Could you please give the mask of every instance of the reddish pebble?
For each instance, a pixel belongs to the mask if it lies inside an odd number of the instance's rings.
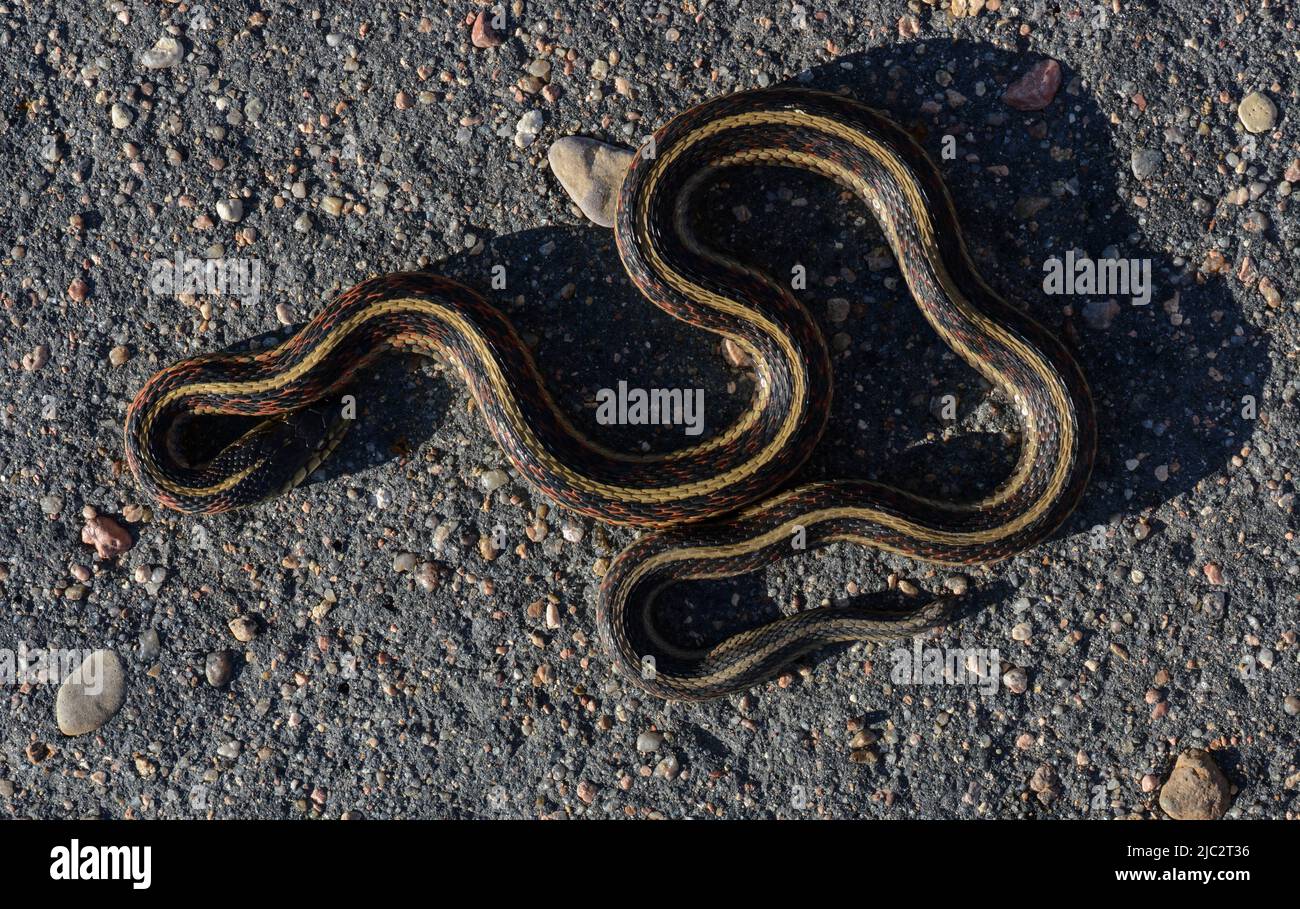
[[[109,559],[131,548],[134,543],[129,533],[111,518],[104,516],[96,516],[88,519],[82,530],[82,543],[94,546],[99,558]]]
[[[78,277],[71,282],[67,289],[68,296],[75,302],[82,302],[86,300],[90,292],[90,287],[88,283],[84,278]]]
[[[1221,569],[1216,563],[1207,563],[1203,569],[1204,573],[1209,581],[1213,584],[1218,585],[1222,585],[1224,581]]]
[[[1023,76],[1009,87],[1003,95],[1004,102],[1015,109],[1025,111],[1034,111],[1043,109],[1053,100],[1059,88],[1061,80],[1061,72],[1059,63],[1051,58],[1037,63]]]
[[[502,42],[502,37],[492,24],[488,10],[480,11],[472,26],[471,39],[474,46],[480,48],[498,47]]]

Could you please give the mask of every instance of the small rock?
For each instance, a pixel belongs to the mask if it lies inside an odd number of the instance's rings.
[[[110,112],[110,117],[113,127],[117,129],[124,129],[131,125],[134,119],[134,113],[130,108],[120,102],[112,105]]]
[[[662,733],[655,731],[647,731],[640,733],[636,741],[636,747],[639,753],[651,753],[657,751],[663,743],[665,738]]]
[[[1269,131],[1277,124],[1277,108],[1269,97],[1260,92],[1253,92],[1242,99],[1238,107],[1238,117],[1245,128],[1252,133],[1261,133]]]
[[[503,40],[499,31],[493,26],[489,10],[480,11],[473,24],[471,32],[471,41],[474,46],[483,49],[499,46]]]
[[[1027,689],[1027,675],[1024,669],[1018,667],[1014,667],[1003,674],[1002,679],[1003,684],[1014,694],[1023,694]]]
[[[417,584],[424,591],[429,592],[437,588],[439,581],[439,575],[436,564],[432,562],[424,562],[418,566],[414,573],[414,578]]]
[[[969,579],[963,575],[949,575],[943,582],[946,589],[956,596],[960,596],[966,593],[969,588]]]
[[[29,372],[41,369],[48,362],[50,355],[50,347],[46,344],[40,344],[30,352],[22,357],[21,363],[24,370]]]
[[[240,616],[230,620],[228,626],[235,639],[242,643],[249,643],[257,637],[258,629],[257,622],[248,616]]]
[[[243,203],[240,198],[219,200],[216,206],[219,217],[224,221],[230,223],[237,223],[242,220],[244,212]]]
[[[125,683],[120,662],[116,654],[110,650],[96,650],[87,656],[80,666],[63,681],[56,696],[55,715],[60,731],[69,736],[83,735],[101,727],[119,711],[125,701]]]
[[[1134,177],[1140,180],[1145,180],[1151,176],[1158,170],[1164,159],[1163,155],[1159,150],[1146,148],[1135,148],[1131,155],[1131,169]]]
[[[141,633],[138,639],[138,653],[143,662],[152,662],[159,656],[161,647],[159,635],[155,627],[150,626]]]
[[[1177,820],[1209,820],[1221,818],[1229,807],[1231,796],[1230,786],[1210,754],[1202,749],[1190,749],[1179,756],[1172,773],[1160,792],[1159,803],[1166,814]]]
[[[183,50],[178,40],[169,36],[162,36],[152,48],[141,55],[140,62],[146,69],[164,69],[174,67],[181,61]]]
[[[558,140],[548,149],[548,161],[552,171],[561,185],[581,210],[592,222],[604,227],[613,227],[618,194],[633,156],[630,150],[580,136],[568,136]]]
[[[87,520],[83,528],[81,538],[83,543],[94,547],[99,558],[108,559],[130,549],[134,543],[130,534],[115,521],[107,516],[96,516]]]
[[[1007,105],[1022,111],[1034,111],[1043,109],[1053,100],[1059,88],[1061,80],[1060,64],[1051,58],[1035,64],[1025,75],[1008,87],[1002,98]]]
[[[543,113],[539,110],[534,109],[527,112],[517,121],[515,128],[515,144],[521,148],[529,146],[536,138],[543,125],[544,119]]]
[[[208,683],[214,687],[222,687],[229,682],[233,674],[234,662],[231,651],[222,649],[208,654],[205,661],[205,676]]]
[[[503,486],[507,482],[508,478],[507,474],[498,468],[482,472],[479,478],[479,484],[481,489],[486,493],[490,493]]]

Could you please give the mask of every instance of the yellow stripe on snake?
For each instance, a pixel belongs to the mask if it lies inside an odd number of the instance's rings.
[[[255,354],[212,353],[179,362],[152,377],[129,408],[125,433],[128,462],[145,490],[161,503],[185,512],[210,513],[250,505],[293,488],[331,452],[347,424],[335,403],[359,370],[389,350],[411,350],[441,357],[459,372],[497,442],[523,477],[562,506],[604,522],[650,527],[612,562],[601,584],[597,612],[599,635],[618,670],[629,682],[664,698],[699,701],[754,686],[808,652],[834,642],[891,640],[932,628],[948,619],[954,602],[945,596],[913,611],[887,612],[854,606],[816,608],[788,615],[696,651],[672,645],[652,621],[656,597],[677,581],[733,577],[829,543],[847,541],[935,564],[991,564],[1036,545],[1061,525],[1084,492],[1094,457],[1095,421],[1088,387],[1070,354],[1054,336],[987,287],[970,261],[949,196],[934,165],[907,133],[886,116],[850,99],[798,88],[740,93],[706,102],[671,120],[634,158],[619,195],[615,232],[620,258],[645,298],[680,321],[733,341],[749,358],[755,381],[750,407],[731,426],[703,443],[660,455],[613,451],[584,435],[552,400],[526,346],[510,323],[470,288],[434,274],[402,273],[368,280],[337,297],[283,345]],[[1013,403],[1022,428],[1020,459],[1008,480],[978,502],[949,502],[858,479],[789,486],[823,433],[831,401],[831,362],[822,332],[792,290],[759,268],[714,251],[691,232],[691,201],[718,171],[738,164],[798,168],[828,177],[863,200],[879,223],[920,312],[945,343]],[[187,462],[174,440],[176,426],[205,413],[260,417],[255,426],[202,463]]]

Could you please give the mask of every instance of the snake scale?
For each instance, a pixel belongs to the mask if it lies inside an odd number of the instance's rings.
[[[333,449],[348,424],[333,404],[361,369],[391,350],[438,355],[459,373],[501,449],[527,482],[566,508],[601,521],[647,529],[612,562],[600,585],[596,623],[606,651],[624,677],[655,696],[698,701],[753,687],[814,649],[845,640],[887,641],[944,623],[954,604],[946,595],[914,610],[887,612],[855,606],[815,608],[784,616],[698,650],[674,646],[653,622],[654,601],[670,584],[749,573],[795,553],[795,537],[809,550],[844,540],[939,565],[991,564],[1033,547],[1060,526],[1082,497],[1094,458],[1095,420],[1088,386],[1070,353],[1052,334],[986,286],[970,260],[949,195],[933,162],[891,118],[847,97],[792,87],[734,94],[703,103],[670,120],[633,159],[618,196],[615,237],[626,272],[647,300],[684,323],[730,340],[747,355],[756,382],[748,409],[730,426],[699,444],[659,455],[613,451],[584,435],[552,400],[525,344],[509,321],[470,287],[429,273],[398,273],[367,280],[334,298],[286,342],[255,354],[211,353],[180,361],[151,376],[129,407],[125,430],[127,461],[142,487],[158,502],[187,513],[213,513],[254,504],[298,485]],[[832,394],[830,356],[821,329],[791,289],[757,267],[713,250],[692,232],[691,201],[719,170],[740,165],[786,166],[828,177],[862,200],[879,223],[921,314],[947,346],[1011,401],[1021,426],[1020,456],[1009,478],[978,502],[946,502],[866,480],[790,483],[823,434]],[[208,413],[256,418],[249,430],[196,464],[177,449],[175,427]]]

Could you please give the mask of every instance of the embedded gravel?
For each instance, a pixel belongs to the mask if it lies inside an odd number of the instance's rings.
[[[11,668],[20,648],[112,649],[121,659],[123,706],[94,732],[68,738],[56,723],[57,683],[6,676],[0,708],[0,817],[1160,817],[1160,788],[1183,751],[1206,748],[1232,787],[1229,817],[1293,817],[1298,813],[1300,558],[1296,529],[1298,223],[1287,208],[1300,171],[1297,22],[1285,3],[1216,8],[1157,2],[734,3],[514,2],[496,33],[474,3],[55,4],[0,1],[0,292],[4,380],[0,403],[0,651]],[[664,623],[685,641],[710,640],[755,618],[852,598],[889,605],[967,584],[965,614],[924,646],[996,649],[999,663],[982,685],[898,682],[890,647],[832,647],[751,693],[697,706],[651,700],[613,673],[592,625],[599,570],[633,535],[565,515],[516,476],[442,365],[419,358],[389,360],[357,385],[358,425],[308,486],[244,513],[195,519],[148,508],[124,463],[121,428],[127,404],[152,372],[183,356],[283,338],[325,298],[372,274],[428,267],[480,287],[517,322],[575,423],[613,446],[665,449],[685,442],[680,429],[596,425],[595,391],[617,385],[705,388],[707,434],[741,412],[753,382],[724,359],[714,338],[681,326],[642,300],[621,270],[611,232],[588,223],[547,170],[546,147],[567,134],[634,146],[671,116],[710,96],[789,81],[849,92],[905,122],[941,165],[985,278],[1069,341],[1094,387],[1101,437],[1097,468],[1082,507],[1047,544],[966,576],[843,545],[787,560],[756,576],[665,593]],[[835,189],[803,175],[735,170],[705,196],[701,216],[715,241],[784,275],[806,268],[804,299],[833,341],[837,387],[830,429],[806,476],[871,476],[954,499],[989,490],[1015,466],[1015,422],[1006,404],[945,348],[912,306],[874,221]],[[1070,251],[1151,261],[1151,299],[1045,295],[1043,262]],[[167,292],[158,263],[180,257],[249,264],[261,293]],[[1041,111],[1009,107],[1005,88],[1047,58],[1060,62],[1060,88]],[[500,527],[507,545],[499,554],[479,542]]]

